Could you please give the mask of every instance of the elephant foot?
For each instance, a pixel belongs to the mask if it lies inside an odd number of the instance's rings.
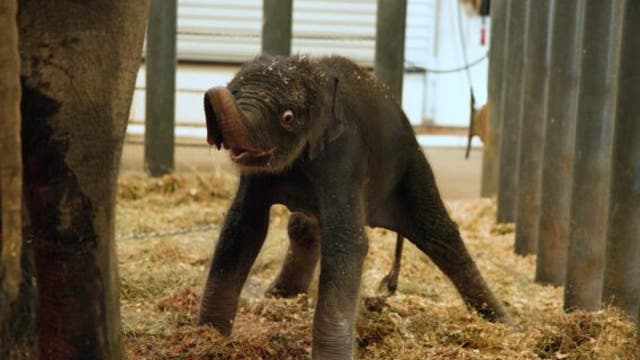
[[[215,329],[220,332],[224,336],[230,336],[233,325],[233,320],[223,319],[219,317],[204,314],[200,313],[197,320],[196,324],[199,326],[209,326]]]
[[[202,301],[200,307],[196,322],[197,326],[210,326],[217,330],[224,336],[229,336],[232,330],[237,306],[232,306],[230,305],[225,307],[221,306],[222,302],[213,302],[213,306],[211,301]]]
[[[307,288],[304,286],[297,286],[293,284],[285,284],[278,282],[273,282],[265,292],[265,297],[282,298],[292,298],[297,296],[301,294],[305,294],[307,292]]]

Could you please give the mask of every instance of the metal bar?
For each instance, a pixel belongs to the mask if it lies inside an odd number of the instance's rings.
[[[263,0],[263,7],[262,47],[262,52],[266,54],[288,56],[291,52],[292,26],[292,20],[293,0]]]
[[[535,278],[537,282],[558,285],[564,284],[566,269],[566,260],[568,243],[569,221],[574,150],[575,126],[577,111],[577,99],[581,58],[579,53],[582,25],[582,17],[575,14],[582,14],[583,0],[555,0],[553,6],[553,30],[551,38],[552,45],[550,57],[552,72],[549,79],[542,176],[541,205],[542,211],[540,215],[536,272]]]
[[[611,190],[609,205],[609,222],[605,258],[605,267],[603,301],[619,307],[630,317],[635,320],[639,318],[640,300],[640,221],[640,149],[640,81],[637,62],[640,57],[640,42],[637,37],[640,30],[640,1],[626,1],[622,30],[621,56],[617,100],[616,123],[613,148]]]
[[[601,304],[609,191],[609,182],[611,166],[611,155],[616,86],[618,34],[622,1],[586,1],[584,9],[584,27],[581,45],[582,60],[578,104],[578,112],[576,128],[574,170],[573,174],[568,256],[564,304],[565,310],[580,309],[596,310]]]
[[[503,88],[503,101],[503,111],[500,140],[500,154],[499,185],[497,205],[497,222],[502,223],[515,221],[518,175],[518,154],[519,146],[518,142],[522,113],[523,73],[523,56],[526,39],[525,35],[526,11],[528,1],[520,0],[510,2],[507,28],[509,29]]]
[[[491,4],[491,25],[489,63],[489,81],[488,98],[489,108],[488,131],[487,138],[483,145],[483,153],[481,187],[481,197],[492,197],[497,195],[498,188],[499,164],[500,127],[501,123],[503,106],[502,87],[504,77],[505,55],[508,31],[507,26],[507,19],[509,2],[505,0],[494,0]]]
[[[388,86],[393,97],[401,104],[402,102],[402,91],[404,71],[404,63],[406,16],[407,0],[377,0],[377,7],[376,39],[375,50],[374,71],[377,78]],[[395,269],[396,263],[399,265],[402,248],[404,239],[399,234],[396,241],[396,260],[394,263],[394,267],[389,275],[393,274]],[[393,282],[392,276],[388,279]],[[397,271],[395,274],[397,283]]]
[[[387,84],[391,92],[400,104],[402,97],[402,89],[404,70],[404,59],[406,16],[407,0],[378,0],[377,5],[377,14],[376,35],[375,58],[374,70],[377,78]]]
[[[149,16],[146,47],[146,88],[145,95],[146,107],[144,160],[145,159],[145,171],[152,176],[160,176],[172,172],[174,168],[174,159],[175,137],[174,131],[175,123],[175,84],[176,62],[176,22],[177,0],[152,0]]]
[[[552,7],[551,0],[529,1],[527,12],[527,38],[525,51],[523,103],[522,120],[519,138],[520,143],[518,177],[515,246],[515,253],[522,255],[535,254],[537,249],[539,219],[541,210],[540,205],[540,199],[542,168],[542,149],[544,145],[547,81],[550,69],[549,50],[549,36],[553,25],[550,20]]]

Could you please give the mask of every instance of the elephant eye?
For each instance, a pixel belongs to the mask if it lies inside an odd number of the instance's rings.
[[[293,130],[296,124],[295,122],[295,118],[292,110],[287,110],[282,113],[281,120],[280,120],[283,127],[288,130]]]

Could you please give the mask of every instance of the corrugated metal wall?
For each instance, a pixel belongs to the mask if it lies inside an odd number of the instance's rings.
[[[180,0],[178,10],[178,59],[183,60],[191,60],[213,62],[243,62],[255,56],[260,51],[260,37],[262,17],[262,0]],[[375,34],[376,0],[295,0],[294,3],[292,52],[310,53],[315,56],[336,53],[352,58],[362,64],[371,66],[373,62]],[[425,66],[433,52],[436,17],[436,0],[410,0],[408,9],[406,59],[409,65]]]
[[[437,20],[438,12],[437,0],[408,0],[407,23],[405,45],[405,64],[426,67],[431,64],[436,53]]]
[[[259,53],[262,12],[262,2],[258,0],[179,0],[178,5],[178,30],[177,51],[179,60],[190,60],[220,62],[243,62]]]

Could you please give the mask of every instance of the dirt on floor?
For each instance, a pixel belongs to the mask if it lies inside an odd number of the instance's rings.
[[[310,358],[312,321],[317,282],[312,285],[309,294],[292,299],[265,298],[262,294],[278,271],[287,246],[286,226],[289,213],[282,205],[273,207],[268,238],[244,288],[232,335],[224,338],[214,328],[193,326],[209,260],[225,213],[235,190],[237,179],[233,174],[192,172],[187,175],[173,175],[152,179],[138,173],[125,173],[120,177],[116,225],[121,281],[122,316],[128,357],[132,359],[304,359]],[[356,347],[360,359],[631,359],[639,358],[633,324],[613,308],[591,313],[578,311],[566,315],[562,310],[562,288],[540,285],[533,282],[535,258],[516,256],[513,251],[513,227],[494,225],[495,204],[488,199],[451,201],[447,203],[453,216],[459,224],[464,238],[486,280],[504,303],[514,323],[511,327],[487,322],[467,310],[451,284],[426,256],[410,244],[405,247],[397,295],[388,297],[378,292],[378,284],[390,268],[393,257],[395,234],[382,229],[367,229],[371,244],[365,265]]]

